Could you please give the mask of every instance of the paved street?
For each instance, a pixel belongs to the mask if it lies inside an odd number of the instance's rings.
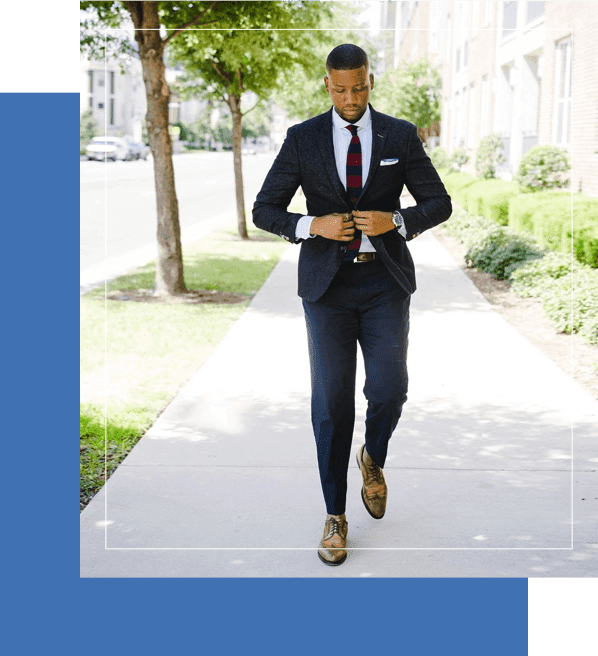
[[[81,287],[85,289],[107,277],[118,275],[134,265],[144,264],[156,256],[156,205],[154,185],[153,163],[151,155],[147,161],[109,162],[82,161],[80,165],[81,185],[81,264]],[[192,241],[233,220],[236,215],[233,157],[231,152],[174,155],[175,177],[183,242]],[[243,168],[246,205],[250,207],[274,159],[274,153],[261,153],[254,156],[244,156]]]

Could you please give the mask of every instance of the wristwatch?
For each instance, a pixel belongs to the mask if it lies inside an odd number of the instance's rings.
[[[402,216],[399,211],[400,210],[395,210],[392,215],[391,219],[396,228],[399,229],[404,225],[404,221]]]

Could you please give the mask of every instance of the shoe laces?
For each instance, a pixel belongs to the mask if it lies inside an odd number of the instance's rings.
[[[328,531],[326,537],[323,539],[329,539],[334,533],[341,535],[341,526],[344,520],[338,520],[332,517],[327,520],[328,522]]]

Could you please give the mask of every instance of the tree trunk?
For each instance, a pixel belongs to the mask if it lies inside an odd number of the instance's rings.
[[[155,286],[155,294],[164,296],[181,294],[186,291],[183,273],[183,266],[178,204],[175,186],[171,139],[169,133],[169,107],[170,91],[165,79],[165,68],[163,58],[164,46],[159,29],[158,2],[124,2],[125,7],[131,14],[135,28],[135,38],[138,44],[147,100],[146,122],[150,148],[153,156],[157,206],[157,230],[158,252]]]
[[[242,167],[242,114],[240,108],[240,96],[233,95],[229,95],[228,100],[228,104],[231,111],[233,124],[232,139],[237,207],[238,231],[241,238],[245,239],[249,238],[247,231],[245,209]]]

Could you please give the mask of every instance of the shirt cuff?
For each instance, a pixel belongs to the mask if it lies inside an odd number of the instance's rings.
[[[310,235],[311,226],[312,220],[316,217],[307,215],[300,218],[296,225],[296,229],[295,233],[296,239],[306,240],[306,239],[315,237],[315,235]]]
[[[397,230],[401,236],[405,239],[407,239],[407,232],[404,223],[397,229]]]

